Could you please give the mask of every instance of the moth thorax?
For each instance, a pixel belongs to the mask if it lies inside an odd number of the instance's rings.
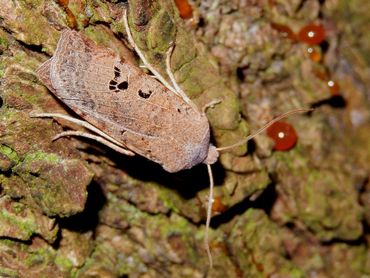
[[[218,160],[219,154],[219,153],[216,147],[211,144],[210,145],[208,151],[208,153],[206,159],[202,162],[205,164],[209,164],[209,165],[213,164]]]

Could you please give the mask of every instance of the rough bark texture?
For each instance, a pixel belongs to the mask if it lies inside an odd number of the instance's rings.
[[[357,0],[296,0],[292,1],[278,0],[198,0],[190,1],[194,14],[191,20],[182,20],[172,0],[105,1],[101,0],[0,0],[0,105],[0,277],[346,277],[370,277],[370,185],[369,180],[370,166],[370,70],[369,2]],[[205,206],[208,189],[206,169],[202,166],[176,174],[168,174],[154,164],[139,158],[126,158],[94,142],[85,140],[63,138],[52,142],[53,137],[63,129],[81,129],[65,121],[29,118],[30,111],[73,113],[55,99],[35,76],[35,69],[52,55],[61,30],[66,27],[80,30],[96,41],[126,56],[122,11],[127,4],[130,8],[130,22],[135,40],[153,65],[164,74],[164,57],[169,44],[174,43],[176,47],[172,59],[172,67],[179,83],[200,108],[213,100],[222,101],[207,111],[216,146],[225,146],[241,139],[279,114],[295,108],[315,106],[316,110],[309,115],[298,115],[287,119],[295,128],[299,138],[295,148],[285,152],[272,151],[273,143],[264,135],[257,137],[252,144],[224,153],[215,167],[216,187],[211,243],[215,266],[211,272],[203,249]],[[320,60],[307,53],[308,45],[283,36],[276,26],[289,26],[295,33],[310,22],[322,23],[326,31],[326,43],[313,47]],[[341,89],[333,95],[327,85],[329,79],[335,80]]]

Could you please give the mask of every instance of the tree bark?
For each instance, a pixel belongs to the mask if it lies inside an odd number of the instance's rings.
[[[261,1],[213,1],[131,0],[127,1],[57,0],[0,0],[0,117],[0,277],[370,277],[369,227],[370,221],[370,143],[370,93],[369,16],[366,12],[370,5],[359,0]],[[77,126],[63,120],[31,118],[30,112],[49,112],[76,115],[66,106],[55,98],[37,78],[35,71],[41,63],[53,55],[61,30],[68,28],[79,30],[98,43],[112,49],[122,56],[130,55],[123,25],[123,11],[127,6],[134,40],[152,65],[166,78],[165,59],[169,45],[175,46],[171,61],[171,67],[180,86],[201,110],[212,102],[216,102],[205,111],[211,126],[214,144],[218,147],[231,145],[257,130],[276,116],[293,109],[315,107],[315,111],[304,115],[296,115],[284,120],[294,127],[299,139],[294,147],[282,152],[266,134],[259,135],[246,145],[223,152],[218,163],[213,166],[216,183],[210,241],[215,267],[210,271],[203,243],[209,178],[204,164],[176,174],[168,174],[158,165],[139,157],[125,157],[95,142],[78,138],[63,138],[53,141],[53,137],[64,130],[83,130]],[[312,23],[323,28],[326,38],[319,44],[313,44],[298,35],[301,29]]]

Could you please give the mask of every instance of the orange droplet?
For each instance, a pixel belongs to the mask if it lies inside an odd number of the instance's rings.
[[[68,26],[73,29],[76,29],[77,27],[77,22],[76,18],[72,12],[67,6],[65,9],[65,11],[67,16]]]
[[[63,8],[67,16],[67,18],[68,26],[73,29],[76,29],[77,27],[77,21],[74,15],[70,9],[68,8],[69,2],[69,0],[58,0],[58,4]]]
[[[328,76],[326,72],[322,70],[314,69],[314,72],[315,76],[321,80],[327,80],[328,78]]]
[[[322,57],[320,52],[313,48],[314,47],[310,47],[306,49],[309,54],[310,59],[316,62],[320,62]]]
[[[330,79],[327,83],[328,86],[331,94],[334,95],[338,95],[340,91],[340,87],[335,81],[331,80]]]
[[[212,211],[216,213],[224,213],[222,212],[226,211],[227,207],[222,203],[222,201],[221,197],[215,197],[213,202],[212,205]]]
[[[296,40],[296,36],[289,26],[275,23],[271,23],[271,27],[281,33],[282,36],[293,40]]]
[[[310,45],[316,45],[321,43],[325,38],[325,30],[323,26],[322,25],[314,24],[308,24],[301,29],[298,34],[298,40],[306,43]]]
[[[58,0],[59,5],[65,8],[66,7],[68,6],[69,2],[69,0]]]
[[[179,14],[182,19],[187,19],[191,18],[193,14],[193,10],[191,6],[187,0],[175,0],[175,3],[179,11]]]
[[[295,130],[293,126],[288,123],[280,121],[271,125],[267,130],[267,134],[275,143],[274,150],[283,151],[289,150],[294,147],[297,141],[297,135]]]

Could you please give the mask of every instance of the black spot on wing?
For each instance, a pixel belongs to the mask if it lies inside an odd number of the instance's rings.
[[[114,67],[114,78],[116,81],[118,77],[119,78],[121,74],[121,70],[117,67]]]
[[[139,90],[138,93],[139,96],[145,99],[147,99],[151,96],[152,92],[150,89],[148,92],[141,91],[143,90]]]
[[[109,90],[116,92],[118,92],[123,91],[128,89],[128,82],[126,81],[124,81],[118,84],[115,80],[111,80],[109,83]]]
[[[117,85],[117,88],[121,90],[126,90],[128,87],[128,82],[126,81],[124,81]]]
[[[117,93],[121,91],[123,91],[128,89],[128,81],[125,81],[118,83],[118,79],[121,75],[121,70],[117,67],[115,65],[114,70],[114,76],[112,80],[110,80],[109,85],[109,90],[113,91]]]

